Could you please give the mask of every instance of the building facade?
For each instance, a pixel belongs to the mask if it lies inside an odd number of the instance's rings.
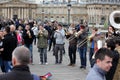
[[[120,6],[120,0],[75,0],[77,1],[69,0],[49,0],[47,3],[46,0],[41,0],[40,3],[35,3],[35,0],[0,0],[0,17],[8,18],[13,19],[13,18],[26,19],[39,19],[43,21],[47,20],[51,21],[56,20],[60,22],[67,23],[69,19],[70,23],[83,21],[87,21],[89,24],[90,25],[94,25],[98,26],[100,25],[104,25],[105,21],[107,23],[109,23],[109,17],[110,13],[116,10],[120,10],[119,8]],[[68,3],[69,1],[71,5],[69,8]]]
[[[51,21],[56,20],[60,22],[67,23],[68,19],[68,15],[69,17],[68,12],[67,4],[44,4],[42,5],[38,5],[37,16],[36,18],[39,18],[43,20],[50,20]],[[86,20],[87,16],[87,14],[86,5],[74,4],[73,3],[70,9],[70,23],[75,22],[82,20]]]
[[[89,24],[98,26],[99,28],[99,25],[104,25],[106,23],[110,24],[109,21],[109,16],[111,13],[112,12],[117,10],[120,11],[120,7],[119,9],[120,5],[120,0],[89,0],[86,2],[87,10]]]
[[[25,1],[19,0],[2,0],[4,1],[1,0],[0,5],[0,17],[4,18],[7,19],[5,18],[13,19],[17,18],[26,19],[34,18],[36,16],[35,13],[37,9],[37,4],[35,4],[32,2],[33,3],[29,2],[29,3]]]

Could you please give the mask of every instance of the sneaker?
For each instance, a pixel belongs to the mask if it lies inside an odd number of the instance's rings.
[[[46,61],[45,65],[49,64],[47,63]]]
[[[43,65],[43,63],[41,62],[38,64]]]

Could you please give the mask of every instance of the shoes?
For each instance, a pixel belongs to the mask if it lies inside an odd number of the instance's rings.
[[[43,65],[43,62],[38,63],[41,65]]]
[[[46,61],[45,65],[49,64],[47,63]]]
[[[86,66],[80,66],[80,69],[83,69],[81,68],[86,69]]]
[[[76,64],[72,64],[72,67],[76,66],[74,65]]]
[[[55,62],[55,64],[58,64],[58,62]]]
[[[57,62],[60,64],[62,64],[62,61]]]
[[[83,66],[80,66],[80,68],[83,68]]]
[[[59,62],[59,64],[62,64],[62,62]]]
[[[68,66],[72,66],[71,62],[69,65],[68,63]]]
[[[45,62],[47,63],[42,63],[42,62],[38,64],[43,65],[47,65],[49,63]]]
[[[55,64],[62,64],[62,62],[55,62]]]

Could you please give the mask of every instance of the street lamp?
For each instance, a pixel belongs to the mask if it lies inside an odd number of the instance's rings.
[[[46,1],[43,0],[42,12],[42,20],[44,23],[44,12],[45,14],[44,9],[44,2]]]
[[[70,15],[71,5],[69,1],[67,5],[68,11],[68,26],[70,23]]]

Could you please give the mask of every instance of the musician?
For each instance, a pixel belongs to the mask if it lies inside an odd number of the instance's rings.
[[[120,72],[120,57],[118,63],[118,64],[114,75],[113,80],[120,80],[120,76],[119,78]],[[115,37],[115,50],[118,51],[118,52],[120,56],[120,38],[119,37]]]
[[[113,80],[114,75],[119,61],[119,55],[118,51],[115,50],[115,43],[114,39],[109,39],[106,41],[107,47],[108,49],[112,51],[113,57],[114,55],[112,62],[112,66],[108,72],[107,72],[106,76],[106,80]],[[118,78],[118,80],[119,80],[119,79]]]
[[[110,25],[108,28],[108,32],[106,34],[106,39],[113,38],[111,37],[117,36],[116,32],[114,27]]]
[[[92,32],[90,36],[88,37],[89,39],[90,44],[90,48],[89,59],[91,67],[93,67],[93,63],[94,65],[92,58],[93,55],[95,51],[95,49],[97,45],[97,40],[96,42],[97,34],[98,29],[94,27],[93,29],[92,27]]]
[[[22,36],[24,40],[24,44],[31,52],[31,63],[33,63],[33,56],[32,52],[33,48],[32,44],[35,36],[34,35],[33,31],[30,29],[30,25],[28,24],[26,24],[25,29],[23,32],[23,36]]]
[[[87,46],[87,42],[84,43],[83,41],[84,44],[82,46],[78,46],[78,49],[80,57],[81,64],[80,68],[82,68],[86,69],[86,58]],[[80,30],[79,30],[77,35],[78,37],[78,42],[80,43],[84,40],[86,39],[87,40],[88,35],[86,29],[87,28],[83,25],[80,26]]]
[[[37,27],[39,27],[38,38],[38,43],[37,44],[38,50],[40,54],[40,61],[41,63],[39,64],[48,64],[47,61],[47,49],[48,41],[47,43],[48,37],[48,31],[45,29],[43,24],[41,24]]]
[[[69,45],[68,50],[70,62],[68,65],[69,66],[73,66],[74,68],[76,61],[76,56],[77,42],[77,37],[72,37],[75,36],[76,31],[77,32],[75,28],[75,25],[73,24],[69,27],[68,31],[69,35],[67,35],[69,39],[70,38],[72,39],[70,40],[69,41]]]

